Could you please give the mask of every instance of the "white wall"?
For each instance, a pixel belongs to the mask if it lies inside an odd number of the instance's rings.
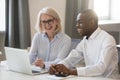
[[[0,0],[0,31],[5,31],[5,0]]]
[[[44,7],[49,6],[55,8],[59,14],[61,18],[63,28],[65,25],[65,18],[66,4],[66,0],[29,0],[29,6],[30,16],[30,20],[31,32],[32,33],[31,36],[32,39],[35,32],[35,27],[37,16],[37,15],[41,8],[42,9]],[[63,29],[64,31],[64,28]]]
[[[111,33],[112,35],[113,33],[112,37],[113,36],[117,42],[117,44],[120,44],[120,22],[116,23],[112,23],[113,22],[115,21],[112,21],[111,23],[103,24],[99,24],[100,27],[104,30]]]

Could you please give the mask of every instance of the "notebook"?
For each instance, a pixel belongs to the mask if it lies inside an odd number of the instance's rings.
[[[5,53],[6,55],[7,63],[9,70],[16,72],[28,74],[33,75],[45,73],[49,72],[48,71],[47,69],[41,69],[41,68],[34,65],[31,65],[29,59],[29,55],[27,50],[14,48],[6,47],[5,48]]]

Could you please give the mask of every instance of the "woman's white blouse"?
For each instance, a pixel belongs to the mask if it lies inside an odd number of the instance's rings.
[[[80,61],[84,59],[85,63],[85,67],[77,67],[77,72],[79,76],[97,76],[110,77],[114,77],[115,79],[115,76],[112,76],[116,74],[114,73],[118,73],[118,53],[116,48],[116,44],[114,38],[104,31],[99,28],[97,28],[97,30],[88,38],[90,39],[86,39],[86,37],[84,37],[84,39],[80,42],[76,48],[77,49],[72,50],[67,58],[60,62],[61,63],[67,66],[68,67],[75,67],[75,65],[80,63]]]
[[[68,54],[70,49],[71,43],[71,38],[65,34],[61,32],[55,35],[53,40],[51,41],[50,42],[46,34],[44,33],[36,33],[33,38],[32,43],[29,54],[30,62],[32,63],[37,59],[35,58],[39,58],[43,59],[44,63],[45,61],[45,67],[48,68],[50,68],[48,67],[52,64],[55,64],[59,62],[61,60],[65,58]]]

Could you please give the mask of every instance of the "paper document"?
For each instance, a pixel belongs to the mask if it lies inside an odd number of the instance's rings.
[[[47,75],[46,77],[52,80],[60,80],[70,78],[75,77],[77,76],[71,75],[70,75],[66,77],[60,77],[53,75]]]
[[[43,69],[34,65],[31,65],[31,68],[33,72],[37,71],[41,73],[47,73],[49,71],[47,69]]]

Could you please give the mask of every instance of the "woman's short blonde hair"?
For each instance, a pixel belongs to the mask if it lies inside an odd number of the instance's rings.
[[[61,28],[62,28],[61,24],[61,20],[59,15],[58,14],[55,9],[48,7],[44,7],[46,8],[41,9],[39,13],[38,13],[36,25],[36,30],[40,32],[44,32],[44,28],[43,30],[41,24],[40,26],[41,22],[40,24],[41,21],[40,21],[42,14],[46,14],[53,17],[56,21],[57,19],[58,25],[56,25],[57,27],[55,31],[55,33],[61,32]]]

